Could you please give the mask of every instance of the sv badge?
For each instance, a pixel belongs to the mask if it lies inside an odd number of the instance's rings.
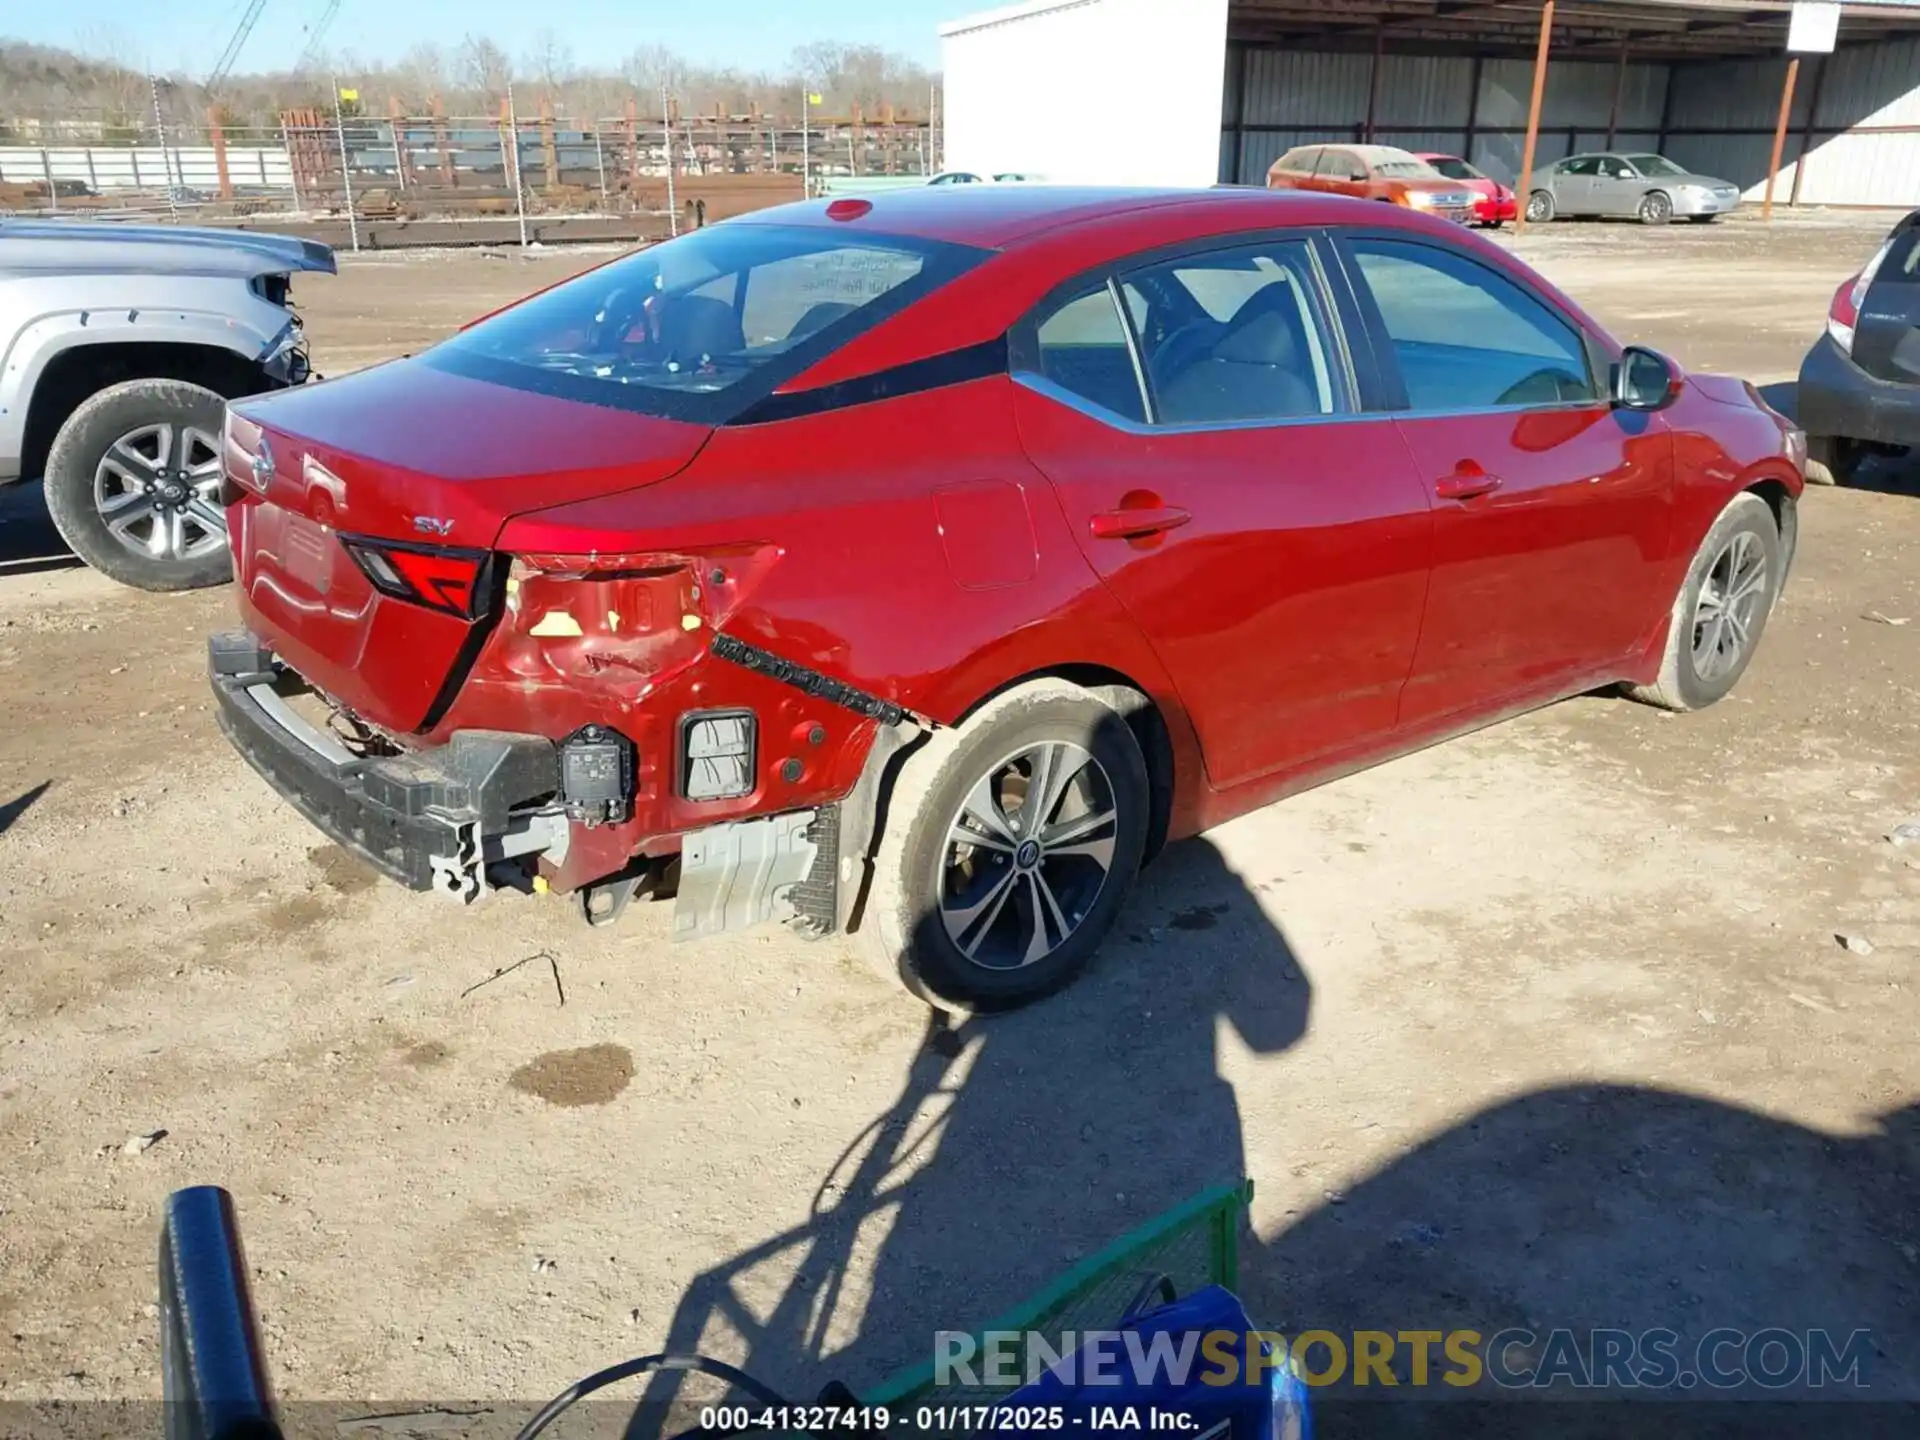
[[[454,524],[453,520],[427,516],[414,516],[411,521],[415,530],[421,533],[444,537],[451,532]]]

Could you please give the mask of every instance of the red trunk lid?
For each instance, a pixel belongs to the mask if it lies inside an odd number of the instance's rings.
[[[399,733],[423,728],[449,678],[470,661],[470,643],[485,624],[380,593],[341,543],[342,535],[424,546],[486,551],[515,514],[633,489],[671,476],[692,461],[711,431],[702,426],[497,386],[409,360],[235,406],[227,462],[242,495],[229,516],[243,614],[251,630],[308,680],[374,724]]]

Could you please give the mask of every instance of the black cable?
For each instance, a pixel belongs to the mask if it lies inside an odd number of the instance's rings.
[[[689,1371],[707,1374],[723,1380],[770,1406],[785,1407],[788,1402],[768,1386],[733,1366],[701,1355],[662,1353],[628,1360],[582,1379],[558,1394],[537,1412],[518,1433],[515,1440],[533,1440],[562,1413],[582,1398],[623,1380],[655,1370]]]

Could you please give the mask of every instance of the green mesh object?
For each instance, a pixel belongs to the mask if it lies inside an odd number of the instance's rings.
[[[1233,1288],[1237,1283],[1238,1241],[1254,1188],[1250,1179],[1211,1188],[1139,1228],[1084,1261],[1039,1294],[974,1333],[1013,1331],[1037,1333],[1058,1350],[1067,1334],[1114,1328],[1132,1303],[1157,1277],[1164,1277],[1180,1296],[1214,1283]],[[960,1405],[989,1403],[1016,1386],[936,1386],[932,1360],[894,1374],[861,1397],[864,1403],[889,1406],[896,1412],[919,1404]]]

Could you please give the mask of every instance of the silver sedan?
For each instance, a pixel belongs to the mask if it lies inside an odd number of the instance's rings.
[[[1677,216],[1705,224],[1738,207],[1741,193],[1730,181],[1692,173],[1662,156],[1649,153],[1613,152],[1572,156],[1533,176],[1525,213],[1529,222],[1543,222],[1557,217],[1590,216],[1632,217],[1648,224],[1662,224]]]

